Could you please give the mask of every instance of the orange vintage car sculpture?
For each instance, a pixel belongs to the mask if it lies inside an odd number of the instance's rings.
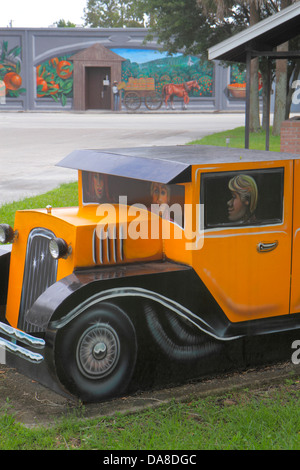
[[[234,365],[244,365],[256,359],[266,361],[270,355],[277,358],[290,353],[291,343],[280,343],[285,333],[297,340],[300,321],[300,158],[289,154],[199,146],[176,146],[105,150],[81,150],[72,152],[58,165],[79,170],[79,207],[17,211],[14,229],[3,223],[0,227],[1,307],[4,320],[0,323],[2,360],[17,367],[58,391],[76,396],[85,401],[99,401],[128,392],[148,378],[152,387],[159,375],[178,381],[183,377],[198,377]],[[277,338],[271,349],[267,338]]]

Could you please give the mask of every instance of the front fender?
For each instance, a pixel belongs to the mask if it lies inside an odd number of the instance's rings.
[[[112,299],[118,299],[124,297],[147,297],[162,296],[166,295],[166,290],[177,292],[183,276],[193,271],[190,267],[170,262],[153,262],[149,263],[101,268],[96,270],[75,272],[52,285],[38,298],[26,315],[26,321],[33,330],[46,331],[51,322],[51,329],[61,328],[82,312],[89,304]]]

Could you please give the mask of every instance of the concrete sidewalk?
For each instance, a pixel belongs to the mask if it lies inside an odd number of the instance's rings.
[[[102,113],[0,113],[0,140],[1,144],[0,157],[1,176],[0,181],[0,205],[34,195],[40,194],[56,187],[63,182],[75,181],[77,177],[77,172],[71,170],[55,167],[55,164],[75,149],[84,148],[95,148],[130,147],[158,145],[181,145],[209,134],[245,125],[245,117],[243,113],[230,114],[226,113],[174,113],[170,112],[150,114]]]

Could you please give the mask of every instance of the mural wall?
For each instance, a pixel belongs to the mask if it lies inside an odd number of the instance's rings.
[[[36,68],[36,88],[37,98],[43,98],[48,97],[52,98],[55,102],[59,103],[64,107],[67,102],[67,98],[73,98],[73,62],[68,60],[71,54],[59,57],[54,57],[40,64]]]
[[[131,77],[138,78],[154,78],[156,91],[162,92],[164,85],[171,83],[179,84],[197,79],[200,89],[192,91],[192,96],[197,97],[211,97],[213,93],[213,63],[207,61],[202,63],[199,57],[187,56],[180,54],[170,56],[157,51],[125,49],[113,49],[113,51],[126,58],[126,62],[122,63],[122,79],[126,84]]]
[[[3,40],[0,44],[0,86],[2,90],[1,96],[8,96],[14,98],[19,97],[20,94],[26,93],[26,89],[22,87],[21,66],[21,46],[17,45],[11,46],[8,41]],[[3,100],[4,105],[6,100]]]
[[[138,50],[132,49],[110,49],[127,60],[122,65],[122,72],[120,84],[120,89],[125,89],[129,87],[140,92],[143,87],[143,81],[152,78],[153,88],[156,92],[162,94],[164,86],[171,83],[178,84],[196,80],[200,88],[194,88],[189,92],[190,98],[211,97],[213,94],[213,74],[214,68],[212,63],[207,61],[202,63],[200,58],[191,56],[183,56],[181,53],[171,57],[166,54],[161,52],[143,49]],[[59,57],[54,57],[40,64],[36,68],[37,86],[37,97],[42,98],[49,97],[65,106],[67,102],[67,98],[72,98],[73,94],[73,63],[69,58],[71,54]],[[143,88],[148,88],[145,84]],[[135,79],[139,80],[134,82]]]
[[[142,99],[141,105],[145,110],[144,95],[141,91],[142,83],[148,83],[143,87],[151,87],[163,101],[165,86],[171,84],[184,87],[183,94],[173,93],[175,108],[185,104],[194,109],[206,109],[215,110],[228,109],[232,106],[236,109],[244,109],[244,100],[235,98],[227,92],[227,86],[230,81],[236,82],[240,81],[239,70],[226,69],[217,63],[202,60],[195,56],[185,56],[180,53],[171,56],[158,50],[156,43],[144,45],[145,30],[108,31],[103,37],[102,31],[97,29],[71,28],[63,28],[32,30],[8,28],[0,30],[0,106],[7,109],[73,109],[74,88],[73,63],[70,57],[90,47],[97,42],[123,58],[122,69],[119,85],[122,107],[129,109],[124,102],[126,88],[138,88]],[[168,106],[169,103],[161,101],[161,106]],[[110,47],[112,42],[116,44],[115,48]],[[194,82],[188,89],[186,84]],[[125,43],[131,43],[129,48]],[[154,108],[147,106],[148,110]],[[188,96],[185,100],[184,93]]]

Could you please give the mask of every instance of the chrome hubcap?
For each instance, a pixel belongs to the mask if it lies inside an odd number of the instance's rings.
[[[98,323],[92,326],[83,333],[78,343],[76,354],[76,358],[78,366],[83,375],[89,378],[96,379],[104,377],[112,372],[118,361],[120,353],[120,346],[117,333],[110,325]]]
[[[106,356],[107,348],[106,344],[102,342],[100,342],[96,344],[93,349],[93,354],[94,358],[99,360],[104,358]]]

